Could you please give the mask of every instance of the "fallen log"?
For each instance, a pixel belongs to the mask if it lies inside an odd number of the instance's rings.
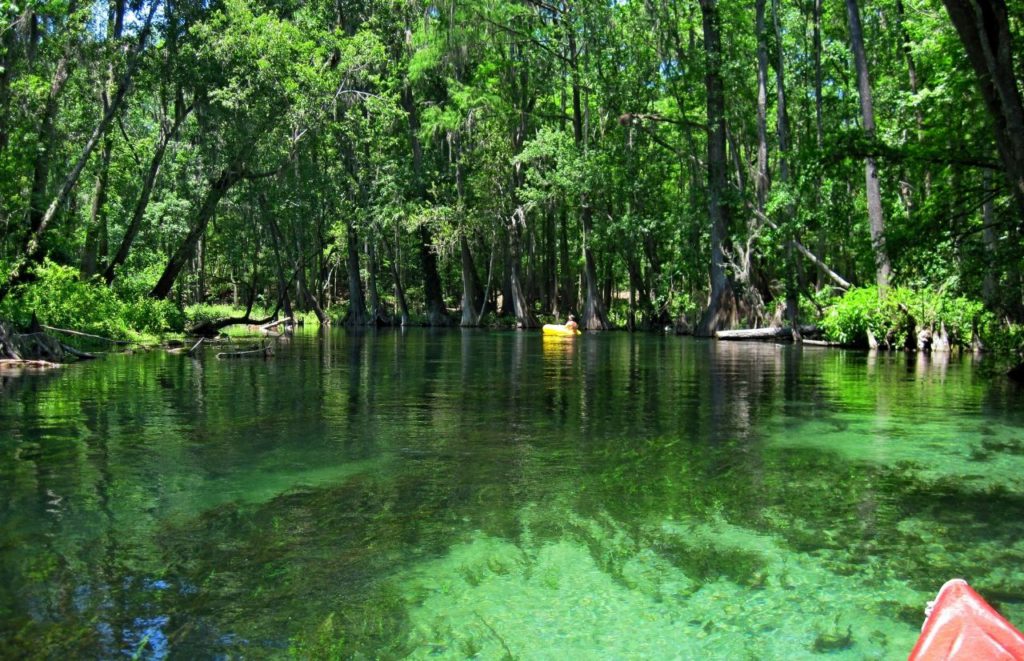
[[[812,339],[805,339],[801,342],[806,345],[815,346],[841,348],[853,348],[856,346],[846,343]]]
[[[249,350],[236,351],[232,352],[221,352],[216,354],[216,358],[221,359],[258,357],[267,358],[272,357],[274,354],[272,345],[267,345],[262,347]]]
[[[2,358],[0,361],[0,369],[6,369],[27,367],[31,368],[42,369],[61,368],[63,364],[43,360],[25,359],[18,359]]]
[[[122,340],[116,340],[109,338],[79,331],[52,327],[40,324],[39,327],[49,331],[62,333],[71,335],[99,340],[114,344],[123,345],[129,345],[133,342]]]
[[[773,339],[792,338],[792,328],[784,327],[771,327],[769,328],[762,328],[735,330],[722,330],[715,333],[716,338],[722,340],[740,340],[763,339]]]
[[[258,328],[262,331],[267,331],[278,326],[282,324],[294,324],[294,319],[291,317],[286,317],[286,318],[268,323],[262,325]]]
[[[749,340],[772,339],[790,339],[794,336],[791,327],[770,327],[764,328],[716,331],[715,335],[716,339],[725,340]],[[815,335],[818,331],[817,326],[800,326],[799,330],[802,335]]]

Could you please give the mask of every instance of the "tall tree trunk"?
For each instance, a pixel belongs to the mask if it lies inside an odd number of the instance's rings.
[[[216,180],[212,182],[197,212],[196,220],[188,234],[170,258],[159,280],[150,292],[150,296],[157,299],[165,299],[169,294],[179,274],[194,252],[199,240],[203,236],[210,221],[213,217],[220,201],[241,178],[241,171],[238,162],[222,171]]]
[[[755,184],[755,190],[758,210],[764,211],[769,185],[767,172],[768,164],[767,123],[767,92],[768,58],[766,39],[765,14],[766,0],[755,0],[755,24],[757,43],[757,138],[758,142],[757,161],[757,170]]]
[[[319,291],[316,295],[308,289],[305,276],[302,272],[305,268],[304,263],[300,262],[300,274],[298,280],[298,284],[302,297],[313,310],[321,326],[330,326],[331,322],[330,318],[322,307],[319,301]]]
[[[821,24],[822,10],[822,0],[811,0],[812,18],[812,40],[814,80],[815,118],[815,132],[817,149],[821,151],[823,147],[824,136],[823,127],[823,86]],[[816,173],[814,186],[815,208],[821,214],[822,200],[821,196],[822,180],[821,173]],[[827,240],[825,233],[824,224],[819,222],[816,229],[817,233],[817,247],[819,254],[824,256]],[[825,275],[819,269],[816,288],[820,289],[825,286]]]
[[[351,220],[347,222],[347,256],[346,263],[349,292],[349,307],[345,325],[350,327],[365,326],[369,322],[364,294],[360,275],[359,256],[359,239],[354,225]]]
[[[420,260],[424,273],[424,290],[427,308],[427,320],[429,326],[447,326],[452,323],[444,303],[442,285],[437,263],[437,255],[433,247],[433,240],[432,235],[428,227],[422,224],[419,228],[419,242]]]
[[[506,291],[503,297],[503,306],[506,310],[510,307],[517,320],[517,325],[522,328],[535,328],[540,326],[525,295],[525,284],[522,272],[522,232],[526,226],[526,213],[519,197],[519,190],[525,179],[523,162],[513,162],[510,174],[510,183],[512,211],[507,224],[508,246],[508,278]],[[517,69],[514,64],[510,76],[514,83],[513,97],[519,114],[511,136],[512,153],[518,157],[527,139],[527,120],[536,103],[536,96],[530,92],[529,73],[519,43],[510,43],[510,60],[515,63],[522,63]]]
[[[462,277],[462,313],[460,325],[464,327],[476,326],[485,303],[480,283],[468,241],[465,236],[460,236],[460,250]]]
[[[524,293],[521,270],[521,242],[520,227],[525,225],[525,210],[521,204],[516,209],[508,229],[509,241],[509,276],[510,280],[508,294],[511,298],[512,309],[517,321],[517,325],[522,328],[536,328],[540,325],[529,305]]]
[[[724,86],[720,71],[722,53],[717,0],[700,0],[706,60],[707,137],[708,143],[708,205],[710,229],[711,259],[709,272],[711,289],[707,308],[696,330],[696,335],[711,336],[718,330],[730,328],[735,322],[737,312],[732,280],[726,269],[725,252],[729,226],[729,212],[725,201],[727,185]]]
[[[278,293],[277,300],[281,303],[286,318],[294,318],[289,292],[290,280],[285,277],[285,263],[282,253],[285,248],[275,221],[269,220],[269,225],[274,249],[276,274],[278,283]],[[258,197],[261,212],[264,219],[269,219],[268,208],[265,195],[261,193]]]
[[[567,315],[575,311],[578,303],[569,253],[568,226],[569,218],[564,203],[560,203],[559,226],[559,258],[561,281],[561,292],[559,298],[563,313]]]
[[[822,12],[822,0],[812,0],[812,17],[813,25],[812,29],[814,74],[815,119],[816,137],[816,143],[820,151],[823,143],[823,94],[822,89],[823,85],[822,62],[821,20]]]
[[[542,303],[545,310],[558,317],[560,313],[559,306],[557,270],[557,242],[555,236],[555,229],[556,223],[554,213],[554,209],[549,206],[544,212],[544,242]]]
[[[103,276],[108,285],[116,278],[116,268],[124,263],[140,230],[162,163],[169,142],[175,138],[179,129],[191,111],[190,106],[179,113],[171,127],[162,129],[153,155],[143,180],[140,192],[133,210],[132,217],[116,253],[107,266]]]
[[[633,246],[628,250],[623,252],[622,255],[627,267],[630,286],[630,305],[631,311],[639,309],[642,320],[641,325],[646,328],[651,326],[653,322],[653,309],[648,288],[643,273],[639,256],[641,252]],[[636,328],[635,312],[631,312],[631,318],[632,331]]]
[[[366,247],[368,276],[367,285],[367,289],[369,305],[370,323],[374,325],[385,323],[385,316],[381,307],[377,279],[377,274],[379,266],[376,251],[376,242],[372,236],[372,232],[368,232],[368,236],[365,243]]]
[[[51,158],[55,148],[56,132],[55,128],[60,96],[70,76],[68,57],[64,56],[57,63],[47,99],[42,111],[39,134],[39,144],[33,164],[33,173],[28,216],[29,238],[42,232],[47,202],[47,186],[49,179]]]
[[[591,245],[593,234],[593,212],[588,193],[583,191],[580,198],[581,211],[580,215],[583,235],[585,302],[580,324],[584,328],[590,330],[604,330],[610,328],[605,309],[605,304],[598,289],[597,270]],[[581,87],[577,47],[574,30],[570,29],[568,38],[569,56],[571,68],[573,124],[574,141],[577,149],[583,154],[587,149],[581,100]]]
[[[109,131],[104,138],[99,169],[96,178],[93,200],[83,253],[81,272],[82,278],[89,278],[97,272],[97,259],[105,259],[107,255],[106,245],[107,227],[106,205],[107,189],[112,150],[112,140]],[[107,37],[117,42],[121,39],[125,12],[125,0],[112,0],[109,4]],[[108,63],[107,81],[101,93],[102,115],[109,109],[109,95],[114,93],[117,80],[114,62]]]
[[[909,87],[912,94],[916,96],[918,94],[919,82],[917,67],[913,55],[911,47],[912,42],[905,25],[905,12],[902,0],[895,0],[895,6],[898,34],[901,46],[901,50],[907,65]],[[924,128],[923,115],[919,103],[915,102],[914,107],[915,122],[917,130],[917,137],[918,143],[924,139]],[[922,198],[927,198],[930,193],[931,181],[931,172],[926,169],[924,173]]]
[[[497,246],[492,244],[488,264],[486,280],[484,286],[480,309],[477,317],[473,325],[480,326],[484,315],[490,309],[494,307],[491,301],[491,293],[494,271],[494,264],[497,251]]]
[[[942,0],[964,46],[980,87],[985,105],[992,121],[996,146],[1004,167],[1004,172],[1016,204],[1017,218],[1024,218],[1024,105],[1019,87],[1020,75],[1015,71],[1011,29],[1006,3],[1002,0]]]
[[[89,220],[87,230],[80,271],[83,279],[91,278],[97,271],[97,261],[100,250],[101,237],[106,233],[106,205],[109,170],[112,152],[112,141],[108,135],[104,140],[101,156],[99,170],[97,174]]]
[[[410,319],[407,301],[401,276],[399,255],[397,251],[397,235],[396,242],[393,248],[385,237],[385,244],[388,248],[391,254],[391,268],[394,285],[395,296],[399,314],[399,325],[404,328],[410,324]]]
[[[777,97],[777,132],[779,156],[778,182],[785,187],[789,181],[789,125],[785,89],[785,64],[779,0],[772,0],[772,12],[773,24],[777,46],[776,75]],[[790,229],[787,233],[785,268],[786,269],[785,282],[786,314],[794,341],[801,341],[798,298],[799,294],[799,264],[793,245],[797,235]],[[791,204],[786,206],[785,226],[792,226],[795,211]]]
[[[423,272],[425,301],[428,326],[445,326],[451,323],[444,302],[440,276],[437,265],[437,256],[433,249],[433,240],[429,228],[421,224],[419,230],[419,255]],[[427,202],[426,182],[424,180],[422,147],[419,136],[420,123],[414,97],[411,87],[407,84],[401,93],[401,99],[407,118],[413,165],[413,173],[415,194],[422,201]]]
[[[982,297],[987,307],[991,309],[998,309],[997,282],[998,284],[996,265],[1000,263],[998,252],[998,240],[994,226],[993,204],[988,192],[991,185],[991,171],[986,169],[983,173],[983,194],[985,198],[982,209],[983,227],[983,243],[987,259],[987,263],[982,288]]]
[[[293,263],[297,292],[297,302],[301,305],[303,303],[313,310],[321,326],[329,326],[331,322],[330,318],[323,309],[316,295],[309,291],[306,280],[307,279],[305,259],[303,248],[296,234],[295,257]],[[266,215],[274,241],[283,249],[286,244],[281,230],[274,215],[271,213]],[[254,282],[256,277],[256,270],[254,266]]]
[[[876,282],[880,290],[887,289],[891,276],[892,268],[885,241],[885,227],[877,163],[874,157],[868,156],[865,161],[866,194],[870,231],[876,268]],[[856,71],[864,133],[869,140],[873,140],[876,132],[871,89],[857,0],[846,0],[852,48]]]

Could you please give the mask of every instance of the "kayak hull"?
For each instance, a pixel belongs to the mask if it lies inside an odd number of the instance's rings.
[[[953,579],[944,584],[932,606],[916,645],[910,655],[908,661],[1012,660],[1024,659],[1024,636],[996,611],[962,579]]]
[[[542,333],[547,336],[552,336],[571,337],[581,335],[581,332],[577,329],[572,329],[568,328],[564,325],[556,324],[545,324],[542,328]]]

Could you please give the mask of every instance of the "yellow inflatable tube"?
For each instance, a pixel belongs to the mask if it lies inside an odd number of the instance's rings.
[[[577,329],[572,329],[568,328],[564,325],[558,324],[545,324],[542,328],[543,335],[560,336],[567,336],[565,337],[581,335],[581,332]]]

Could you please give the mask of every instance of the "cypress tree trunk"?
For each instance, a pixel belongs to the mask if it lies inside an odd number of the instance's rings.
[[[465,236],[460,236],[460,253],[462,272],[462,312],[460,325],[464,327],[477,326],[484,303],[482,290],[468,241]]]
[[[708,203],[711,249],[710,278],[711,291],[707,308],[696,330],[696,335],[711,336],[718,330],[729,329],[735,322],[737,311],[732,279],[725,268],[725,249],[728,239],[729,211],[725,203],[727,180],[724,89],[720,72],[721,56],[720,27],[716,0],[700,0],[706,60],[707,137],[708,141]]]
[[[560,204],[559,229],[559,259],[561,279],[559,300],[562,313],[567,315],[575,310],[577,305],[576,287],[574,285],[574,280],[569,257],[568,225],[569,219],[564,204]]]
[[[410,324],[410,319],[407,302],[397,261],[392,260],[392,272],[394,283],[395,296],[399,311],[399,322],[400,326],[405,327]]]
[[[522,328],[535,328],[540,326],[528,303],[524,293],[521,271],[521,240],[519,226],[525,223],[525,211],[521,205],[515,209],[509,231],[509,284],[508,295],[511,299],[512,310],[517,320],[517,325]],[[509,301],[507,299],[504,304],[508,305]]]
[[[397,230],[396,228],[395,245],[391,244],[387,237],[382,237],[383,244],[388,252],[390,257],[391,272],[394,286],[394,290],[399,316],[399,325],[403,327],[408,326],[410,322],[409,312],[400,270],[400,257]]]
[[[536,328],[541,326],[532,311],[525,295],[525,284],[522,272],[522,231],[526,225],[526,214],[518,192],[524,181],[525,175],[522,162],[515,162],[512,166],[510,177],[512,212],[507,224],[508,244],[508,276],[507,285],[503,298],[503,307],[505,311],[511,309],[520,328]],[[512,153],[516,155],[520,154],[527,138],[527,118],[535,106],[536,97],[530,93],[528,68],[524,63],[517,68],[513,65],[510,78],[515,82],[513,96],[518,113],[518,119],[511,136]],[[510,58],[512,62],[520,62],[523,58],[520,45],[513,42],[510,46]]]
[[[891,277],[891,265],[885,243],[885,227],[877,165],[875,158],[868,155],[865,159],[866,196],[870,230],[876,268],[876,282],[880,290],[887,288]],[[873,103],[858,6],[856,0],[846,0],[852,48],[856,71],[864,133],[870,141],[875,137],[876,128],[873,110]]]
[[[815,119],[816,139],[816,145],[819,151],[823,148],[823,119],[822,64],[821,60],[822,52],[821,29],[822,0],[812,0],[812,30],[814,74]],[[817,250],[820,255],[825,256],[826,240],[823,226],[819,224],[817,240]],[[821,210],[821,196],[822,178],[819,173],[815,179],[815,208]],[[825,276],[819,268],[816,286],[820,289],[825,286]]]
[[[555,237],[555,223],[554,210],[549,207],[544,213],[544,244],[542,301],[545,309],[549,311],[557,317],[559,313],[559,304],[557,274],[557,258],[556,254],[557,244]]]
[[[779,157],[778,180],[783,186],[789,183],[789,125],[785,89],[785,77],[783,39],[779,7],[779,0],[772,0],[773,25],[777,44],[776,83],[777,87],[777,130]],[[799,328],[799,264],[794,250],[795,232],[787,231],[785,277],[786,314],[794,341],[798,342],[802,339]],[[793,205],[787,205],[785,222],[792,222],[794,213]]]
[[[765,30],[765,16],[766,0],[756,0],[755,7],[755,25],[757,41],[757,134],[758,144],[755,188],[758,210],[763,211],[766,201],[768,190],[768,176],[767,171],[768,163],[767,128],[767,92],[768,58]]]
[[[377,272],[379,266],[376,253],[376,243],[372,237],[368,237],[365,243],[366,247],[368,275],[367,288],[369,303],[370,323],[374,325],[382,325],[386,324],[385,316],[381,307],[380,302],[377,280]]]
[[[433,241],[430,230],[423,224],[419,229],[419,255],[423,271],[425,300],[428,326],[445,326],[451,323],[444,303],[440,275],[438,271],[436,255],[432,247]],[[415,195],[425,202],[427,197],[422,164],[423,157],[422,146],[419,137],[420,122],[412,91],[407,83],[401,94],[402,104],[407,116],[413,164],[413,172]]]
[[[368,322],[366,304],[360,276],[359,257],[358,249],[359,241],[353,222],[349,221],[347,225],[347,256],[346,263],[350,300],[345,325],[350,327],[365,326]]]
[[[580,324],[584,328],[590,330],[604,330],[610,328],[605,311],[605,304],[598,289],[597,270],[591,245],[591,238],[593,234],[593,210],[587,193],[583,192],[580,197],[581,213],[580,215],[583,235],[585,302]],[[568,42],[572,81],[573,130],[576,148],[582,150],[586,149],[581,100],[580,78],[576,44],[574,31],[570,28]]]

